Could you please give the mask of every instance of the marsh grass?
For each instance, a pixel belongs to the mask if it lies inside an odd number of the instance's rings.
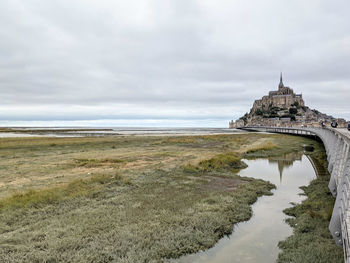
[[[299,152],[303,150],[303,145],[308,144],[312,144],[316,142],[306,137],[291,136],[289,135],[281,135],[277,137],[272,136],[267,134],[267,137],[261,138],[257,138],[254,143],[261,141],[261,143],[251,145],[243,146],[244,151],[242,152],[243,158],[250,159],[273,157],[282,155],[286,153]]]
[[[198,137],[197,136],[189,137],[186,136],[182,137],[168,137],[162,140],[161,143],[164,144],[192,144],[197,142]]]
[[[107,184],[131,184],[130,178],[125,178],[117,173],[114,175],[99,174],[93,175],[87,179],[77,179],[70,182],[70,183],[59,186],[43,189],[36,190],[32,189],[21,193],[15,193],[5,198],[0,200],[0,211],[11,209],[38,207],[56,203],[61,201],[78,197],[95,195],[99,191]]]
[[[220,238],[232,232],[234,223],[250,219],[251,215],[250,205],[261,195],[270,194],[274,186],[265,181],[238,177],[233,171],[245,167],[240,158],[275,155],[302,150],[302,145],[310,141],[304,138],[279,135],[251,134],[238,135],[150,137],[135,136],[90,138],[0,138],[0,262],[161,262],[166,258],[175,258],[212,247]],[[277,144],[276,148],[269,150],[260,149],[246,154],[242,149],[262,140]]]
[[[0,216],[2,226],[1,230],[12,235],[2,234],[0,242],[1,248],[0,257],[4,262],[11,261],[19,262],[52,260],[70,262],[100,261],[115,262],[163,262],[164,258],[175,258],[187,253],[191,253],[211,247],[223,236],[231,233],[233,224],[250,219],[252,212],[250,206],[260,196],[264,194],[271,194],[270,190],[275,186],[260,180],[251,180],[244,178],[234,178],[242,181],[235,191],[203,191],[203,185],[195,182],[189,186],[184,182],[184,178],[176,171],[157,170],[147,175],[148,180],[136,188],[126,188],[119,190],[115,186],[104,192],[103,198],[89,195],[68,199],[50,206],[35,206],[30,209],[13,209]],[[19,216],[22,220],[13,220]],[[21,233],[15,230],[21,227]]]
[[[225,169],[240,169],[245,168],[248,166],[242,161],[241,160],[241,156],[236,153],[230,152],[225,152],[227,153],[219,154],[208,160],[204,160],[199,163],[199,169],[203,171],[207,171]]]
[[[77,158],[73,160],[75,161],[74,162],[77,166],[90,168],[93,167],[97,167],[101,166],[106,165],[120,164],[125,162],[125,160],[119,159],[108,158],[100,159],[93,159],[81,158]]]
[[[260,151],[268,151],[277,148],[277,145],[271,142],[272,141],[268,141],[261,144],[254,146],[248,147],[246,151],[247,154],[252,153],[254,153]]]
[[[202,173],[209,172],[217,170],[218,171],[228,170],[229,171],[237,171],[240,169],[246,168],[247,166],[242,160],[241,162],[241,157],[239,154],[232,152],[227,152],[225,153],[219,154],[209,159],[200,161],[197,165],[189,164],[185,165],[183,168],[184,172],[189,173]]]

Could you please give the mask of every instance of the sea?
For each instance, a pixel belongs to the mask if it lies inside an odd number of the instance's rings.
[[[74,137],[97,136],[118,136],[116,135],[124,136],[128,135],[141,136],[162,136],[175,135],[179,136],[192,135],[208,135],[231,134],[245,133],[244,131],[236,129],[222,128],[196,128],[172,127],[170,128],[164,127],[97,127],[30,127],[17,127],[5,132],[0,132],[0,138],[9,137],[35,137],[39,136],[50,137]]]

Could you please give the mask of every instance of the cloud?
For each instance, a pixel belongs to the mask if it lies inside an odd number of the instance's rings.
[[[295,1],[283,2],[275,0],[262,1],[156,0],[109,1],[75,0],[46,1],[40,0],[4,0],[0,4],[0,120],[67,120],[104,119],[108,118],[200,120],[206,116],[225,126],[227,121],[238,117],[249,109],[254,101],[277,87],[279,71],[283,70],[286,84],[290,86],[298,93],[302,92],[308,105],[335,116],[350,118],[350,110],[346,104],[350,99],[349,87],[350,81],[350,28],[347,11],[350,6],[348,0],[324,1]]]

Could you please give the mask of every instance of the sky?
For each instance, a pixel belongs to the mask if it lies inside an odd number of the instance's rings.
[[[0,126],[174,126],[227,127],[229,119],[235,120],[250,110],[255,100],[278,88],[280,71],[283,72],[284,84],[302,94],[307,106],[328,114],[350,120],[350,0],[288,0],[127,0],[0,0]]]

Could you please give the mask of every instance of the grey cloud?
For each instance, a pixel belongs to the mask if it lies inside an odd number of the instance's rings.
[[[0,118],[4,120],[39,119],[44,120],[56,119],[133,118],[155,118],[160,110],[165,114],[160,118],[179,119],[204,118],[197,113],[202,112],[223,122],[221,116],[235,118],[249,109],[254,101],[276,87],[280,70],[284,70],[286,83],[299,93],[303,93],[308,105],[329,111],[328,113],[350,119],[350,110],[346,104],[350,99],[349,91],[350,77],[350,27],[347,11],[350,5],[347,0],[325,1],[295,1],[283,2],[275,0],[261,1],[173,1],[169,0],[131,1],[82,1],[5,0],[0,3]],[[123,103],[131,110],[120,115],[104,111],[105,105],[118,111]],[[68,109],[55,115],[44,115],[61,108]],[[148,110],[147,115],[131,109]],[[84,107],[85,111],[76,107]],[[99,114],[94,114],[98,108]]]

